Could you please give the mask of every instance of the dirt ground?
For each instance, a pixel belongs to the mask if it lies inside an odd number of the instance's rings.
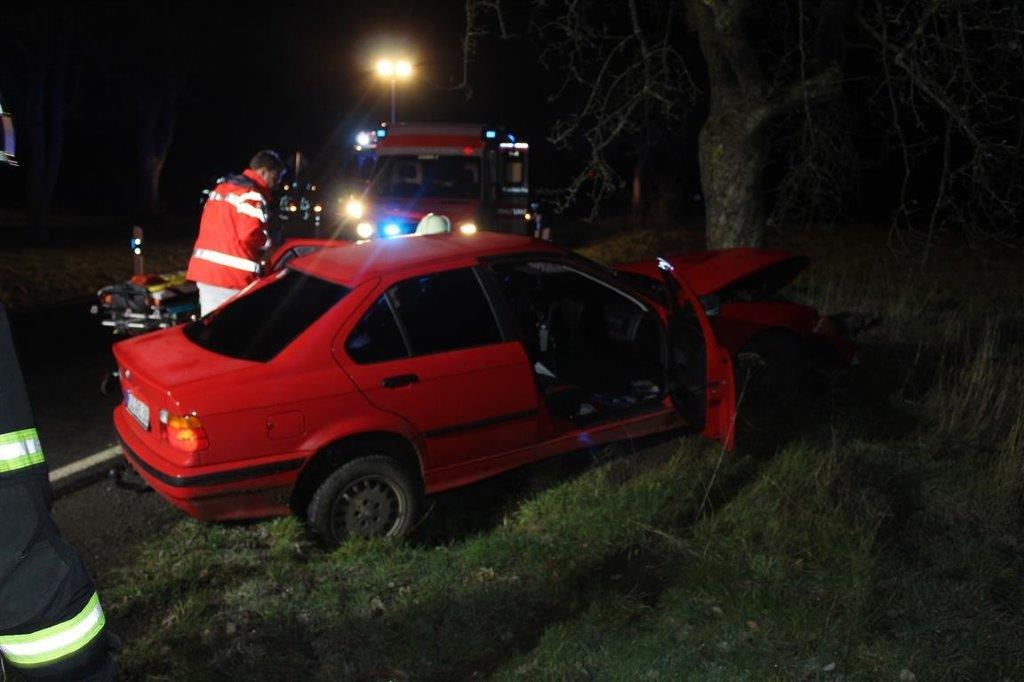
[[[79,551],[100,591],[105,587],[104,583],[112,574],[112,570],[130,562],[136,544],[157,535],[171,524],[183,518],[183,514],[153,492],[138,493],[116,487],[111,480],[103,480],[87,487],[57,499],[53,507],[53,516],[64,537]]]

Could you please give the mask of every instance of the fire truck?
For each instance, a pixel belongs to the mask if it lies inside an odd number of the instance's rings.
[[[530,146],[505,129],[476,124],[397,123],[357,134],[355,147],[362,169],[371,164],[369,180],[362,191],[338,198],[339,235],[362,239],[394,237],[413,233],[422,217],[430,213],[447,216],[453,228],[469,233],[478,229],[525,235],[539,232],[539,215],[530,201],[528,159]]]
[[[1,103],[0,105],[0,165],[14,166],[18,166],[15,154],[15,136],[13,118],[10,114],[4,111]]]

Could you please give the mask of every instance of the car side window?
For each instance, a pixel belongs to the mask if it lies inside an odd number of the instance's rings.
[[[293,260],[298,257],[306,255],[318,250],[322,247],[314,246],[296,246],[291,248],[279,258],[273,269],[274,272],[281,270],[289,264]]]
[[[409,352],[386,297],[382,295],[362,318],[348,338],[345,346],[347,354],[358,364],[368,364],[408,357]]]
[[[498,323],[479,281],[473,271],[468,268],[443,272],[407,279],[391,287],[387,294],[403,328],[414,356],[502,342],[502,336]]]

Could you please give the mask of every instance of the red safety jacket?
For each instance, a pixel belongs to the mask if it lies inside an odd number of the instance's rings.
[[[214,188],[204,207],[198,236],[186,275],[187,279],[200,283],[229,288],[241,289],[257,278],[262,251],[268,246],[267,215],[270,192],[265,182],[250,168],[242,174],[229,177]]]

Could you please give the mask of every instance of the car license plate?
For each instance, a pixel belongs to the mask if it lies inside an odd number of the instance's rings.
[[[137,420],[144,429],[148,430],[150,426],[150,411],[148,405],[143,402],[130,392],[126,392],[125,397],[125,403],[127,411]]]

